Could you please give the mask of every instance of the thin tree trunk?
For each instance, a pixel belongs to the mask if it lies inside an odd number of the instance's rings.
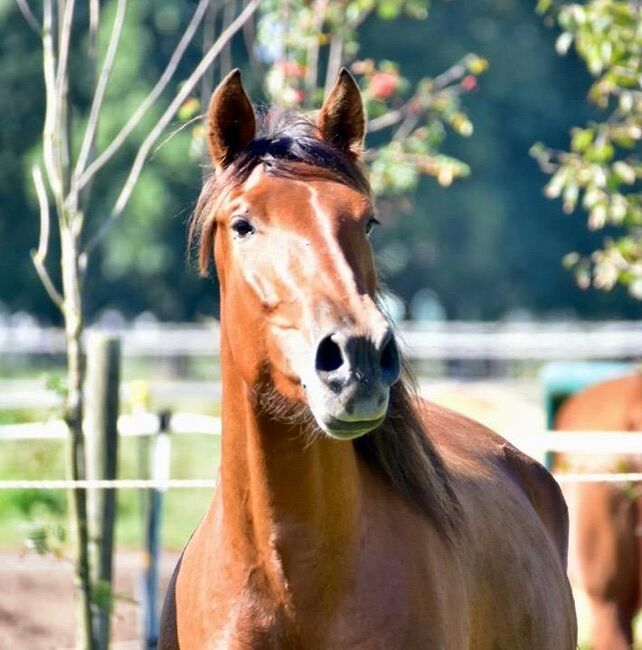
[[[64,312],[67,354],[67,395],[65,411],[65,419],[69,428],[68,467],[69,478],[73,480],[86,480],[86,461],[83,425],[83,400],[84,362],[82,346],[83,318],[79,260],[79,241],[72,225],[80,220],[80,215],[67,213],[62,221],[61,236],[62,279],[65,299]],[[76,622],[77,647],[83,650],[94,650],[96,646],[92,622],[90,562],[88,552],[89,540],[87,510],[87,497],[85,489],[72,489],[70,495],[70,527],[73,534],[77,617]]]

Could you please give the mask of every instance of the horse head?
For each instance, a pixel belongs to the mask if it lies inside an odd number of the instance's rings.
[[[347,71],[343,70],[314,122],[294,114],[267,115],[263,132],[257,133],[255,113],[241,83],[239,71],[231,72],[213,93],[208,114],[208,144],[215,172],[204,186],[192,227],[200,238],[201,270],[206,270],[213,255],[221,289],[221,319],[223,344],[228,345],[233,366],[249,387],[265,386],[266,378],[272,390],[289,401],[307,405],[320,429],[334,438],[351,439],[377,428],[386,418],[391,387],[400,377],[400,359],[393,331],[377,302],[377,278],[369,235],[376,221],[370,189],[360,164],[365,127],[363,104],[357,84]]]

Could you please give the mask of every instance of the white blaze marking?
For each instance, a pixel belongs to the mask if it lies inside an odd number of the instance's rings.
[[[357,285],[354,273],[352,269],[348,263],[340,246],[334,235],[330,229],[331,219],[321,219],[322,231],[328,249],[330,250],[335,267],[339,275],[343,281],[346,292],[346,296],[349,296],[351,289],[358,293]],[[327,215],[327,211],[322,206],[316,189],[310,186],[307,186],[310,193],[312,206],[315,212],[322,214]]]

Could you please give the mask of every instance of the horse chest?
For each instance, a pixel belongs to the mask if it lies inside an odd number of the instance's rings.
[[[343,603],[332,613],[323,612],[289,613],[277,610],[268,604],[257,608],[255,604],[261,600],[252,597],[254,604],[249,604],[245,607],[236,607],[228,611],[223,624],[208,638],[193,646],[218,650],[388,650],[428,649],[435,650],[458,650],[463,646],[447,642],[442,626],[431,624],[430,620],[417,615],[411,603],[402,598],[393,605],[383,602],[371,609],[352,603]],[[366,599],[372,605],[372,599]]]
[[[179,626],[180,650],[211,648],[215,650],[402,650],[420,648],[460,650],[465,644],[461,636],[451,634],[445,621],[444,594],[448,589],[432,580],[428,568],[401,548],[394,549],[370,548],[366,545],[344,589],[328,598],[319,584],[295,582],[283,585],[282,597],[267,587],[267,577],[260,571],[248,572],[245,567],[219,562],[208,571],[209,581],[198,578],[204,574],[191,565],[188,552],[182,564],[183,586],[179,578],[179,599],[187,616]]]

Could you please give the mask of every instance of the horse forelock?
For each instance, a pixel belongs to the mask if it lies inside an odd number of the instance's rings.
[[[264,164],[266,174],[299,180],[327,180],[347,185],[366,195],[371,195],[371,188],[360,161],[320,138],[315,124],[308,118],[296,112],[271,110],[261,118],[257,137],[236,158],[225,170],[217,175],[213,172],[206,178],[190,223],[188,240],[191,248],[198,250],[199,268],[202,274],[206,274],[212,257],[214,236],[216,227],[215,216],[220,205],[229,192],[246,182],[252,172],[258,165]]]

